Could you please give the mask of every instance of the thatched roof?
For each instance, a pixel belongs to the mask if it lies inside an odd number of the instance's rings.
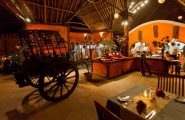
[[[166,0],[163,4],[159,4],[157,0],[150,0],[134,14],[134,6],[137,8],[137,4],[144,2],[146,0],[3,0],[0,4],[0,33],[12,33],[24,28],[25,23],[27,22],[26,19],[29,18],[31,23],[36,23],[51,24],[58,25],[69,26],[70,31],[83,32],[109,31],[113,31],[115,33],[123,33],[122,17],[124,20],[125,14],[124,16],[124,11],[128,10],[130,14],[128,15],[133,17],[131,18],[129,17],[130,24],[129,25],[131,30],[141,24],[147,22],[155,20],[169,20],[178,22],[185,23],[185,0]],[[116,19],[114,17],[114,13],[123,13],[123,15]],[[178,16],[182,16],[182,20],[178,20]],[[131,2],[135,3],[130,9]]]

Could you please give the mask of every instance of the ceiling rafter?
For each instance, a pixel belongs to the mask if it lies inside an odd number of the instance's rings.
[[[109,6],[104,8],[103,8],[89,13],[84,15],[85,16],[95,13],[99,11],[111,8],[113,7]]]
[[[75,13],[72,11],[66,10],[54,7],[48,6],[46,4],[46,8],[49,8],[58,10],[71,13]],[[37,6],[41,6],[42,8],[43,5],[37,3],[31,2],[30,2],[23,0],[24,2],[29,4],[33,4]]]
[[[25,3],[30,11],[33,13],[35,13],[32,11],[35,9],[33,4],[33,10],[30,8],[30,6]],[[40,18],[39,18],[34,14],[32,15],[34,16],[36,20],[40,20]],[[38,6],[38,8],[39,8],[39,7]]]
[[[88,25],[90,24],[87,24],[86,19],[85,21],[83,14],[82,16],[81,11],[79,11],[79,12],[81,16],[81,17],[86,25],[87,25],[90,30],[92,32],[94,32],[90,29],[92,28]]]
[[[76,22],[69,22],[69,24],[79,24],[84,26],[88,26],[87,25],[82,23]]]
[[[63,23],[64,21],[66,25],[71,19],[72,21],[72,19],[79,10],[85,5],[87,1],[84,1],[81,6],[81,7],[78,8],[73,14],[63,21]]]
[[[101,19],[104,23],[108,30],[110,29],[107,25],[107,24],[104,20],[102,16],[97,8],[95,4],[93,4],[99,15]]]

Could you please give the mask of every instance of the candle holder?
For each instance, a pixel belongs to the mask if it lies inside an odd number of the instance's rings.
[[[148,99],[149,97],[149,91],[148,90],[144,90],[142,94],[142,95],[144,99]]]
[[[156,89],[151,87],[150,89],[149,87],[149,95],[150,99],[154,99],[156,94]]]

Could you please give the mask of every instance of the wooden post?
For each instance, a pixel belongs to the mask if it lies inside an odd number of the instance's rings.
[[[46,15],[46,0],[43,0],[43,22],[46,23],[47,22],[46,18],[47,20]]]
[[[125,47],[126,52],[125,50],[125,53],[127,57],[129,52],[128,46],[129,44],[129,25],[124,25],[124,38],[128,41]]]
[[[124,25],[124,29],[123,30],[124,34],[124,38],[127,39],[128,42],[127,43],[123,48],[122,46],[122,53],[124,56],[128,56],[129,51],[128,47],[129,48],[128,46],[129,42],[129,23],[126,25]],[[125,18],[123,19],[128,22],[128,5],[130,1],[131,0],[124,0],[124,9],[125,7],[124,13],[125,11],[124,16],[121,16]]]

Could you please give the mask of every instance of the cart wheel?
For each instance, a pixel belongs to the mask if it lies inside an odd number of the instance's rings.
[[[47,100],[52,102],[56,102],[66,98],[70,96],[76,87],[78,82],[79,76],[78,68],[76,66],[72,61],[67,60],[63,60],[58,62],[53,63],[46,68],[43,72],[43,73],[40,77],[38,87],[40,93],[43,98]]]
[[[26,78],[25,78],[27,83],[31,86],[37,88],[38,88],[38,84],[40,75],[35,75],[37,76],[26,76]]]

